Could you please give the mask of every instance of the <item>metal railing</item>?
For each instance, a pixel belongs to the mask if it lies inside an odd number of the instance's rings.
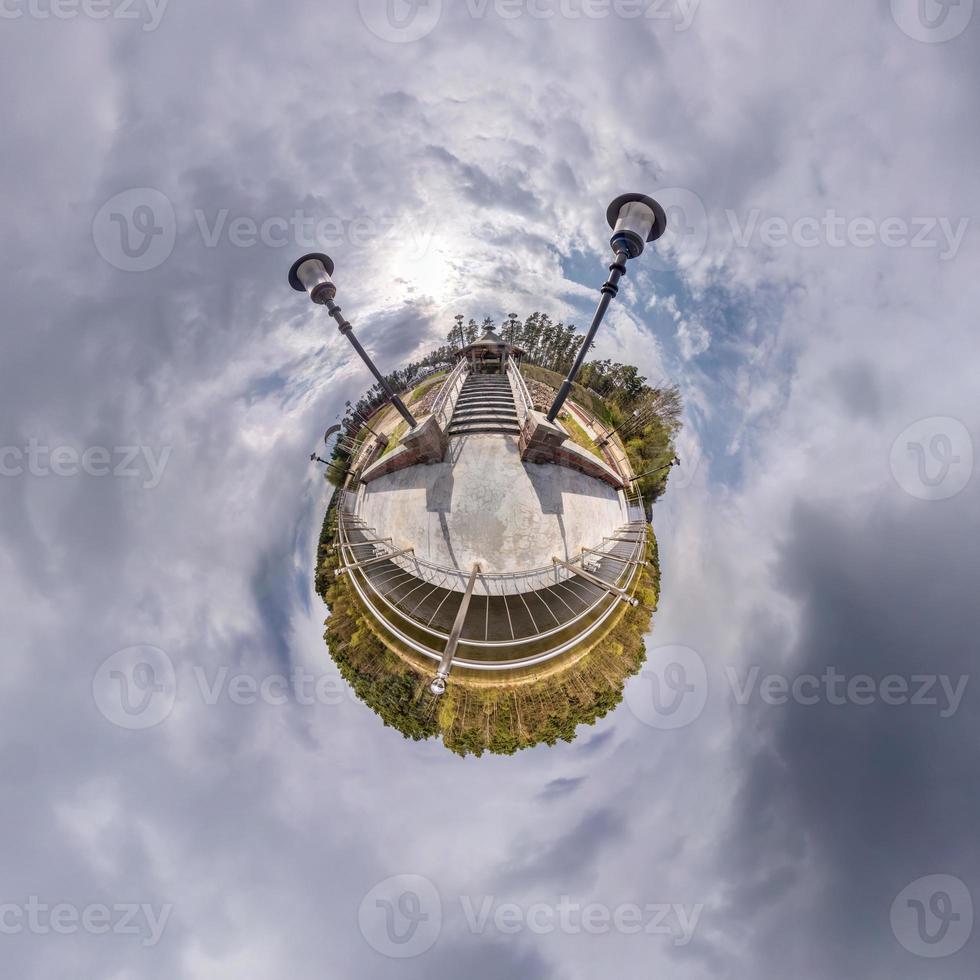
[[[460,392],[465,381],[469,368],[467,362],[461,358],[445,380],[434,403],[430,414],[436,417],[444,428],[448,427]]]
[[[635,483],[628,483],[623,491],[627,506],[628,521],[641,521],[646,522],[646,510],[645,503],[641,494]]]
[[[479,573],[471,584],[472,570],[444,569],[452,574],[434,584],[433,591],[464,594],[468,587],[475,592],[477,582],[483,580],[488,622],[491,597],[503,597],[504,613],[507,605],[506,596],[517,596],[526,607],[525,595],[547,593],[561,601],[570,614],[575,610],[559,596],[557,586],[572,594],[571,579],[594,583],[595,598],[577,612],[560,620],[551,612],[555,625],[541,628],[534,621],[534,632],[511,640],[459,637],[459,645],[482,655],[478,660],[454,656],[455,665],[480,670],[499,670],[541,663],[574,648],[602,625],[620,600],[634,593],[646,545],[646,521],[629,528],[630,537],[604,540],[596,548],[587,550],[591,561],[609,559],[617,570],[613,578],[602,582],[583,568],[580,574],[574,567],[581,555],[566,565],[554,564],[551,568],[499,573]],[[426,588],[430,581],[420,578],[424,570],[444,568],[398,552],[393,543],[368,534],[363,522],[353,512],[357,505],[353,495],[342,493],[338,506],[337,543],[348,579],[374,617],[398,640],[417,653],[437,661],[443,657],[450,633],[420,619],[388,597],[399,588],[409,588],[408,596]],[[539,644],[551,637],[566,638],[545,650],[537,650],[525,657],[505,657],[506,651]],[[486,588],[485,583],[524,583],[524,588],[513,592]],[[376,578],[369,573],[386,561],[395,568]],[[383,561],[364,564],[365,557],[377,557]],[[622,554],[624,541],[632,546]],[[420,640],[420,633],[431,639]],[[570,629],[577,631],[567,638]]]
[[[571,574],[553,564],[522,570],[495,572],[480,572],[474,594],[489,596],[512,595],[534,591],[558,584],[569,578]],[[445,565],[414,555],[393,562],[422,580],[452,591],[464,592],[470,573],[467,569]],[[356,514],[356,500],[346,504],[349,508],[345,513]],[[340,491],[351,496],[350,491]],[[343,496],[341,506],[345,506]]]
[[[459,644],[484,655],[479,659],[472,659],[473,654],[453,657],[455,667],[480,671],[496,671],[534,666],[555,658],[581,644],[599,629],[616,609],[620,601],[620,595],[604,592],[577,616],[558,626],[515,641],[504,642],[459,638]],[[451,633],[432,628],[413,619],[404,611],[391,604],[361,569],[351,569],[346,576],[372,615],[388,632],[407,648],[436,663],[443,661]],[[616,580],[616,587],[632,597],[638,583],[640,564],[637,557],[645,546],[645,536],[638,540],[632,552],[631,563],[623,565],[623,570]],[[506,648],[526,647],[562,633],[580,625],[575,634],[541,650],[536,650],[524,656],[505,657]],[[363,546],[349,540],[346,528],[339,524],[338,535],[342,557],[350,561],[354,548]],[[418,637],[419,630],[432,637],[434,642],[422,642]],[[494,654],[498,651],[491,660],[486,653]]]
[[[533,402],[525,381],[519,370],[508,356],[507,363],[507,373],[522,428],[529,412],[533,410]]]

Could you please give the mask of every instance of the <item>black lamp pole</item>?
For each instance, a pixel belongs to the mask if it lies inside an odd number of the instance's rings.
[[[626,274],[626,262],[642,253],[645,243],[659,239],[666,229],[666,214],[658,202],[648,196],[639,194],[624,194],[614,199],[607,210],[607,219],[614,232],[610,242],[615,258],[609,267],[610,275],[601,288],[601,297],[588,332],[570,371],[563,382],[547,415],[548,421],[554,423],[582,366],[612,298],[617,295],[621,277]]]
[[[324,463],[327,467],[331,466],[343,473],[343,468],[334,462],[329,460],[326,460],[318,456],[316,452],[313,452],[310,457],[310,461]]]
[[[381,435],[371,428],[366,419],[360,412],[353,410],[352,414],[355,421],[359,421],[362,427],[372,434],[381,439]]]
[[[613,435],[623,429],[628,427],[637,419],[640,414],[639,410],[635,410],[630,416],[618,426],[608,432],[597,444],[600,448],[606,445]]]
[[[680,465],[680,459],[675,456],[670,462],[658,468],[654,469],[633,477],[629,482],[633,483],[650,476],[655,475],[663,470],[672,468],[676,464]]]
[[[313,303],[324,306],[337,323],[340,331],[349,341],[376,379],[379,385],[411,428],[415,428],[418,423],[379,371],[354,334],[352,326],[341,314],[341,308],[334,303],[336,287],[331,278],[334,268],[334,262],[324,253],[310,253],[298,259],[289,270],[289,283],[295,290],[308,292]]]

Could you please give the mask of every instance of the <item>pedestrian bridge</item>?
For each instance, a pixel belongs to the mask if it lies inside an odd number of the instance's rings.
[[[509,571],[484,571],[479,561],[466,566],[445,566],[426,560],[410,547],[400,547],[357,513],[358,494],[341,490],[335,546],[340,552],[340,568],[372,615],[402,648],[427,660],[438,662],[444,677],[452,668],[477,671],[517,669],[543,663],[574,649],[599,630],[621,602],[632,603],[640,566],[645,562],[647,526],[640,506],[629,506],[631,519],[566,558],[556,553],[545,566]]]

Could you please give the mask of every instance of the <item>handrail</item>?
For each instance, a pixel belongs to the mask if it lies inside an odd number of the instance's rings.
[[[604,594],[586,612],[595,611],[603,602],[607,603],[605,610],[583,630],[567,641],[549,649],[523,658],[499,661],[473,660],[454,658],[454,664],[461,668],[482,671],[496,671],[529,667],[551,660],[581,643],[602,626],[618,605],[618,598]],[[354,574],[347,576],[363,602],[386,629],[408,648],[438,663],[444,655],[444,650],[434,650],[421,644],[406,634],[387,618],[371,599]],[[627,566],[627,580],[621,584],[623,588],[630,587],[630,592],[634,595],[639,579],[639,565]],[[490,641],[464,641],[465,644],[473,646],[497,646],[501,644]],[[522,639],[520,643],[528,643],[559,631],[552,630],[545,633]],[[563,625],[561,632],[582,617],[580,616]],[[402,617],[416,625],[403,611],[398,611]],[[344,529],[339,528],[342,538],[346,537]],[[348,542],[341,540],[341,546],[350,546]],[[371,584],[370,579],[365,575],[365,584]],[[437,634],[442,638],[448,638],[448,634]]]
[[[468,365],[465,359],[460,359],[445,380],[433,404],[430,414],[436,417],[443,423],[444,427],[448,426],[459,392],[465,382],[465,377],[468,372]]]
[[[553,565],[530,569],[479,573],[477,594],[486,596],[513,595],[559,584],[574,576]],[[411,559],[404,558],[392,562],[424,581],[455,591],[464,592],[469,573],[462,569],[441,565],[414,554]],[[574,556],[573,560],[578,561],[580,556]]]
[[[545,630],[539,630],[534,634],[509,640],[496,640],[460,639],[461,643],[468,646],[488,648],[503,648],[523,645],[563,632],[596,610],[607,597],[608,593],[600,596],[577,614]],[[393,613],[413,626],[443,641],[449,639],[449,634],[412,617],[409,613],[394,604],[376,586],[371,578],[364,574],[365,584]],[[349,557],[345,558],[343,549],[350,551],[360,543],[347,540],[348,527],[342,522],[338,522],[338,531],[341,537],[341,559],[350,561]],[[627,566],[613,581],[624,588],[634,569],[642,563],[638,562]],[[637,558],[645,544],[645,537],[636,540],[630,553],[631,558]],[[558,584],[578,575],[578,571],[566,572],[564,577],[549,584]],[[393,564],[404,572],[418,577],[413,570],[405,569],[393,560],[397,555],[388,555]],[[371,602],[371,607],[387,625],[390,621],[383,617],[375,604]],[[445,579],[436,586],[446,589]],[[420,561],[413,557],[412,564],[418,566]],[[534,588],[525,590],[525,594],[536,591]],[[519,577],[521,573],[505,573]],[[581,561],[581,554],[572,560]],[[553,569],[551,574],[556,574],[557,569]],[[460,589],[449,591],[465,591]]]
[[[529,412],[533,410],[533,402],[523,377],[512,360],[507,358],[507,373],[514,396],[515,403],[519,413],[521,424],[526,420]]]
[[[477,594],[486,596],[519,594],[562,583],[573,577],[573,573],[553,564],[526,569],[495,571],[481,571],[478,578]],[[393,563],[423,580],[459,592],[464,592],[469,574],[465,569],[443,565],[413,553],[412,559],[401,558]],[[356,496],[350,493],[350,502],[347,498],[348,491],[344,491],[338,508],[342,514],[354,516],[356,507]],[[574,563],[581,561],[581,555],[575,555],[570,559]],[[455,587],[446,584],[446,579],[455,580]]]

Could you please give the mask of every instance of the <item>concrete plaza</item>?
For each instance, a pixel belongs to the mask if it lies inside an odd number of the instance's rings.
[[[445,462],[428,465],[417,465],[382,477],[360,488],[358,514],[382,537],[391,537],[394,549],[413,548],[419,558],[466,572],[478,561],[484,572],[506,572],[551,566],[553,556],[572,559],[584,545],[592,547],[629,521],[624,494],[584,473],[549,464],[531,464],[521,461],[516,437],[498,434],[458,436],[452,439]]]

